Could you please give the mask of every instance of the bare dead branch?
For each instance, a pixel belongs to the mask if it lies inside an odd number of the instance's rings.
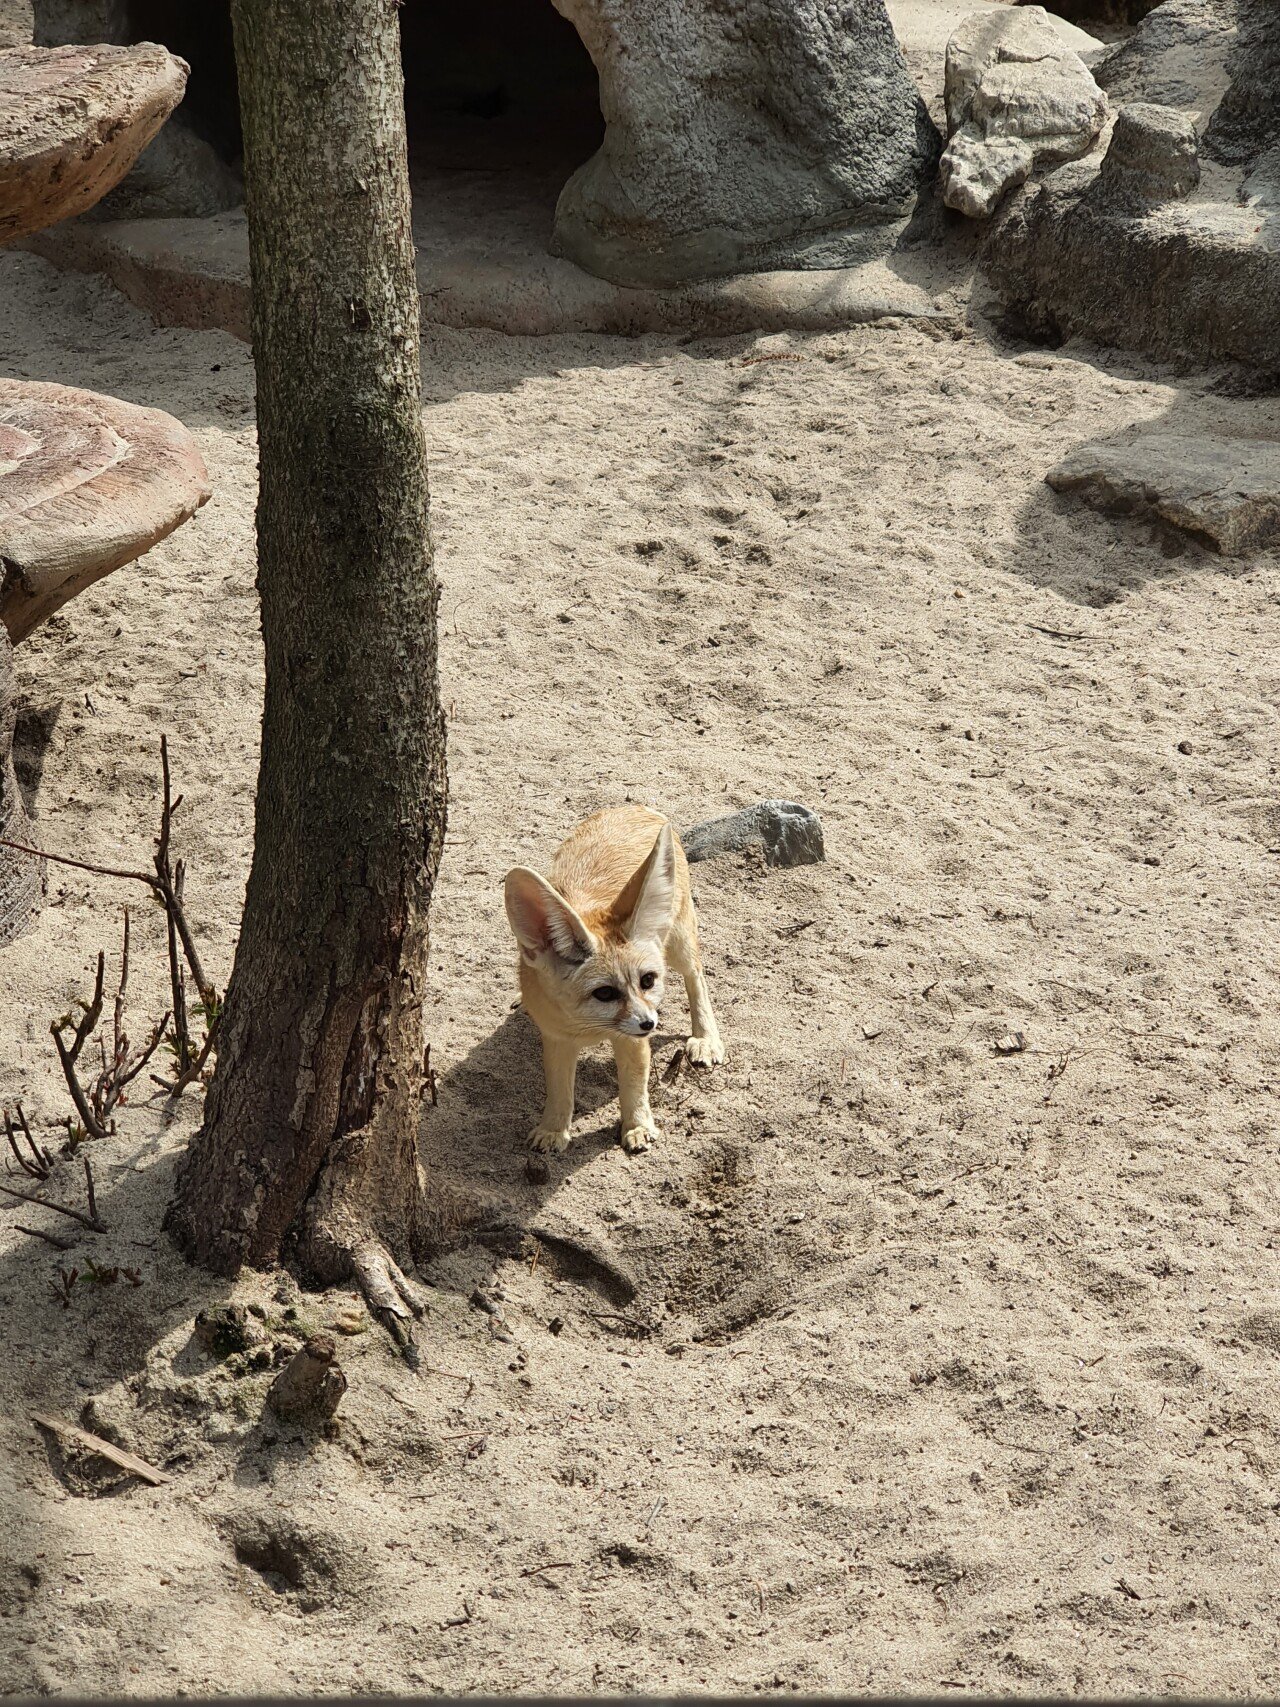
[[[71,1022],[70,1014],[52,1024],[51,1029],[64,1075],[85,1135],[100,1140],[114,1130],[113,1112],[124,1101],[126,1088],[150,1060],[165,1033],[170,1017],[168,1011],[151,1032],[144,1048],[136,1055],[131,1049],[125,1024],[130,955],[130,913],[125,907],[120,977],[113,1008],[112,1047],[109,1055],[105,1041],[99,1038],[102,1066],[88,1091],[77,1072],[77,1062],[84,1044],[100,1018],[102,1010],[105,956],[100,952],[94,1001],[84,1008],[84,1015],[69,1046],[62,1035]]]
[[[40,1229],[29,1227],[19,1224],[15,1224],[15,1230],[28,1236],[36,1238],[63,1252],[73,1248],[77,1241],[74,1235],[64,1236],[51,1233]]]
[[[55,854],[20,842],[0,838],[0,847],[32,855],[57,864],[81,870],[96,875],[141,882],[147,885],[159,894],[160,887],[156,878],[146,871],[111,867],[78,860],[68,856]]]
[[[47,1150],[34,1139],[22,1106],[19,1101],[15,1106],[17,1128],[8,1108],[3,1109],[3,1121],[7,1140],[20,1169],[31,1177],[42,1181],[48,1178],[52,1168],[52,1159]],[[25,1139],[31,1156],[24,1156],[18,1144],[19,1130]]]
[[[63,1204],[0,1183],[0,1192],[10,1197],[38,1206],[50,1209],[75,1221],[94,1232],[102,1233],[108,1230],[97,1214],[96,1198],[90,1162],[86,1156],[84,1163],[89,1202],[89,1214]]]
[[[76,1073],[74,1055],[63,1042],[58,1022],[51,1024],[51,1032],[69,1090],[86,1134],[99,1139],[108,1135],[96,1119],[91,1106]]]

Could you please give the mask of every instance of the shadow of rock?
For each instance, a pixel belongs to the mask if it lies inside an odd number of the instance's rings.
[[[1073,605],[1101,610],[1164,575],[1208,574],[1218,577],[1241,577],[1253,573],[1261,556],[1269,560],[1273,552],[1225,556],[1182,527],[1172,525],[1144,505],[1131,513],[1095,508],[1074,493],[1052,491],[1047,482],[1035,488],[1017,517],[1018,541],[1011,567],[1030,584],[1051,590]],[[1234,370],[1218,371],[1216,392],[1183,390],[1161,417],[1143,423],[1135,431],[1203,443],[1208,437],[1268,442],[1276,432],[1275,398],[1239,396],[1241,375]],[[1073,347],[1044,360],[1089,361],[1091,352]]]

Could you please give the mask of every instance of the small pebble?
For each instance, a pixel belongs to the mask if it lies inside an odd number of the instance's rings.
[[[1182,740],[1177,745],[1177,750],[1182,754],[1187,755],[1191,755],[1193,751],[1192,743],[1188,740]]]

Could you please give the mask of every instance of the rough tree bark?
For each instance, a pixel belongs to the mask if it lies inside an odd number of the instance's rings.
[[[426,1231],[424,1182],[416,1145],[424,1082],[422,1008],[427,962],[427,915],[444,829],[446,792],[420,391],[419,334],[396,0],[232,0],[243,124],[258,399],[260,487],[257,521],[266,687],[253,860],[216,1068],[202,1126],[181,1166],[167,1224],[184,1253],[221,1274],[291,1256],[307,1275],[326,1283],[355,1276],[390,1327],[404,1321],[415,1289],[404,1273]]]

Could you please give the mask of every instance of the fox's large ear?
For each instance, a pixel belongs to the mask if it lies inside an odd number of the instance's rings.
[[[513,868],[505,879],[505,903],[508,920],[521,948],[530,956],[550,950],[570,963],[580,963],[598,951],[596,940],[574,908],[539,874],[527,868]]]
[[[629,940],[662,942],[671,928],[675,910],[675,849],[671,825],[664,824],[645,863],[630,881],[618,905],[618,910],[626,920],[625,933]]]

